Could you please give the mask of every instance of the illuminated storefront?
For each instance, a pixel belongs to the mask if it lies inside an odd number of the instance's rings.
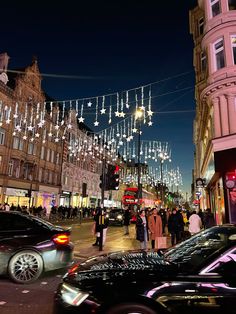
[[[6,188],[5,196],[5,200],[11,207],[12,203],[14,206],[24,206],[28,207],[29,205],[29,203],[28,190],[19,189],[15,188]]]

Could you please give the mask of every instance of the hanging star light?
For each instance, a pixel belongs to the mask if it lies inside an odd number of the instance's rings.
[[[33,131],[33,128],[35,128],[31,125],[27,127],[28,129],[28,131]]]
[[[81,117],[78,119],[79,123],[83,123],[85,119],[86,118]]]
[[[98,126],[99,124],[98,120],[97,122],[96,120],[94,123],[94,126]]]
[[[149,110],[147,110],[147,112],[148,116],[152,116],[153,115],[153,111]]]
[[[152,126],[153,124],[152,120],[151,122],[150,120],[148,123],[148,126]]]
[[[106,110],[105,108],[101,109],[100,112],[101,114],[105,114]]]
[[[87,107],[91,107],[92,106],[92,102],[90,100],[87,104]]]

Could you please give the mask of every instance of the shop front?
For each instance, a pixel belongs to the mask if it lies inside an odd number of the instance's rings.
[[[37,192],[33,192],[32,195],[35,201],[34,200],[34,205],[37,207],[41,206],[44,208],[46,208],[47,213],[50,213],[51,208],[54,206],[58,206],[58,198],[59,190],[60,189],[46,186],[39,186],[39,191]]]
[[[223,218],[223,222],[230,223],[236,223],[236,180],[233,180],[232,185],[227,184],[227,179],[230,173],[236,174],[236,148],[231,148],[233,149],[228,149],[220,151],[215,152],[215,169],[219,174],[219,179],[216,186],[216,196],[219,196],[214,200],[218,202],[218,207],[220,202],[220,204],[224,204],[225,210],[225,214]]]
[[[62,195],[61,193],[60,198],[59,205],[61,206],[65,206],[69,207],[71,204],[71,200],[72,196],[71,192],[67,191],[62,191]]]
[[[11,188],[6,188],[5,197],[5,202],[7,202],[11,207],[11,205],[23,207],[22,206],[28,207],[29,205],[30,197],[29,199],[29,194],[28,190],[23,189]]]

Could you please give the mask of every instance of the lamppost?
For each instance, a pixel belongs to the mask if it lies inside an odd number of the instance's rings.
[[[141,170],[140,157],[141,139],[141,121],[143,117],[144,113],[144,112],[141,108],[137,108],[135,114],[135,119],[138,123],[137,122],[138,138],[138,210],[140,210],[140,201],[142,198],[142,193],[141,176]]]
[[[164,197],[163,184],[164,186],[163,177],[163,164],[165,160],[169,160],[170,163],[171,161],[171,153],[169,152],[168,151],[167,143],[165,146],[166,147],[160,147],[158,156],[160,159],[160,171],[161,187],[161,204],[164,205]]]

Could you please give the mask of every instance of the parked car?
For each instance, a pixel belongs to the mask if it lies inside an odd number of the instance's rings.
[[[113,209],[109,210],[111,211],[107,211],[106,217],[109,219],[109,225],[116,224],[114,225],[119,225],[123,226],[124,220],[124,218],[123,209],[117,208]]]
[[[231,314],[235,313],[236,299],[236,225],[225,225],[210,228],[171,248],[164,252],[147,250],[125,251],[112,253],[89,258],[84,262],[76,264],[67,274],[60,285],[55,298],[55,313],[82,313],[125,314],[131,313],[148,314],[182,313],[180,314],[212,313],[216,314],[223,313]]]
[[[71,265],[73,256],[73,245],[70,241],[70,228],[64,228],[57,226],[31,215],[25,215],[19,212],[10,212],[0,211],[0,275],[8,274],[12,280],[18,283],[31,283],[34,281],[44,272],[61,268]]]

